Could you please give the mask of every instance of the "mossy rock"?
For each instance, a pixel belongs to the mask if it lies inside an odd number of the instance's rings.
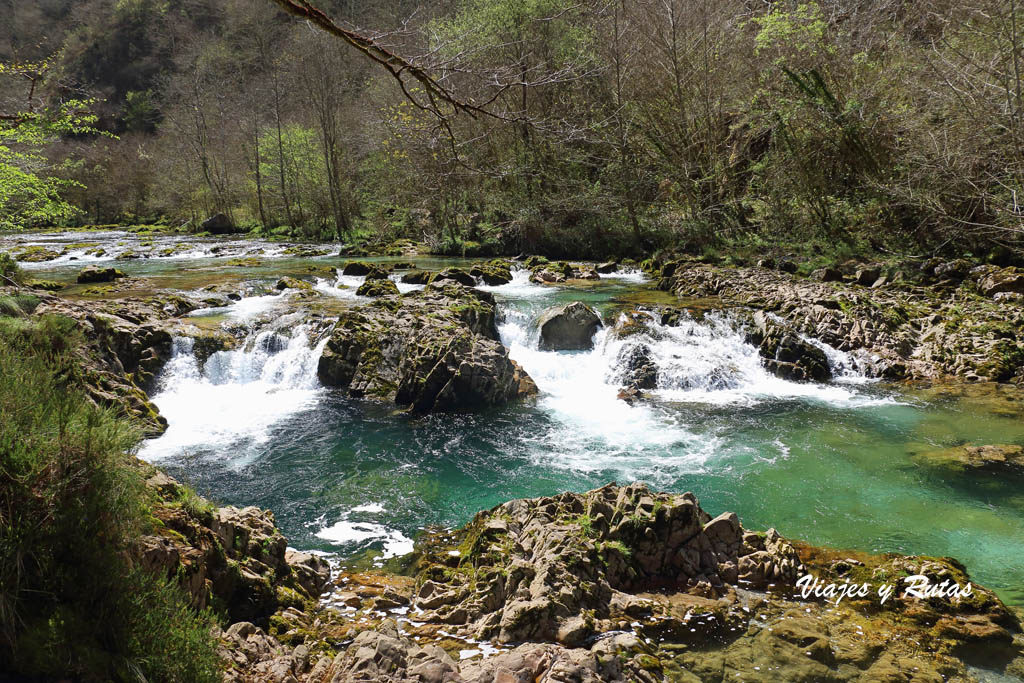
[[[396,284],[391,279],[368,279],[358,288],[356,293],[358,296],[375,297],[380,297],[392,295],[398,295],[399,291]]]

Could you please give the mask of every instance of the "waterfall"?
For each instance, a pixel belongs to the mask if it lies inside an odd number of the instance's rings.
[[[160,376],[158,392],[152,398],[169,422],[167,433],[146,443],[140,455],[146,460],[157,460],[164,457],[215,451],[228,446],[237,447],[243,455],[271,439],[274,426],[315,405],[321,392],[317,378],[317,364],[327,339],[312,344],[310,327],[300,325],[290,331],[272,328],[252,331],[238,349],[214,352],[201,367],[194,354],[195,339],[183,337],[174,338],[172,357]]]

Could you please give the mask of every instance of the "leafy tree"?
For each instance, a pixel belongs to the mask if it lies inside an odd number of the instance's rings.
[[[16,230],[42,224],[60,224],[74,217],[79,211],[61,197],[62,192],[76,182],[55,175],[62,165],[50,162],[44,153],[46,147],[62,136],[98,133],[93,126],[97,118],[87,110],[93,102],[86,100],[69,100],[40,112],[28,111],[0,116],[0,230]],[[0,77],[29,77],[34,91],[37,75],[45,72],[49,64],[43,63],[0,64]],[[31,91],[28,102],[31,107],[33,101]]]

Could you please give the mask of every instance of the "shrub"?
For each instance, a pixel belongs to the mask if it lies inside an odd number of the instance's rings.
[[[72,319],[51,316],[42,318],[0,317],[0,658],[16,673],[28,676],[126,680],[216,680],[216,659],[208,615],[191,612],[180,590],[131,567],[132,540],[147,529],[151,497],[129,455],[139,439],[131,424],[87,402],[80,388],[73,350],[84,343]]]

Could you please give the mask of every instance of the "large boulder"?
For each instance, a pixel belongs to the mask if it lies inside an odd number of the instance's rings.
[[[478,638],[493,638],[503,643],[554,641],[576,647],[609,626],[600,626],[616,613],[639,615],[651,609],[637,596],[661,589],[721,594],[731,585],[761,590],[769,584],[792,585],[803,570],[796,549],[773,530],[762,535],[744,531],[735,514],[726,513],[714,518],[702,510],[692,493],[677,495],[655,493],[638,484],[622,487],[612,484],[584,494],[566,493],[550,497],[511,501],[478,516],[462,531],[460,564],[456,572],[426,569],[419,575],[413,603],[421,620],[463,624]],[[448,556],[443,546],[432,556],[428,544],[425,563]],[[472,587],[464,574],[472,567],[477,581]]]
[[[826,354],[818,347],[806,341],[794,330],[777,318],[762,311],[758,311],[753,315],[754,329],[748,336],[748,342],[758,346],[763,365],[771,373],[784,379],[796,381],[828,381],[832,375]]]
[[[539,320],[540,336],[540,349],[545,350],[585,350],[593,347],[593,336],[602,325],[600,317],[592,308],[581,302],[573,302],[568,304],[552,307],[544,311]]]
[[[212,234],[228,234],[234,232],[234,225],[230,218],[225,213],[217,213],[204,221],[201,225],[201,229]]]
[[[125,273],[113,267],[101,268],[90,266],[83,269],[77,277],[77,283],[82,284],[108,283],[118,279],[127,277]]]
[[[495,325],[495,304],[492,295],[452,282],[433,282],[423,290],[403,296],[388,295],[377,299],[373,304],[346,312],[339,319],[319,361],[318,375],[325,385],[343,388],[352,396],[390,401],[418,413],[437,411],[462,411],[499,404],[536,392],[536,386],[526,373],[512,360],[500,342]]]

